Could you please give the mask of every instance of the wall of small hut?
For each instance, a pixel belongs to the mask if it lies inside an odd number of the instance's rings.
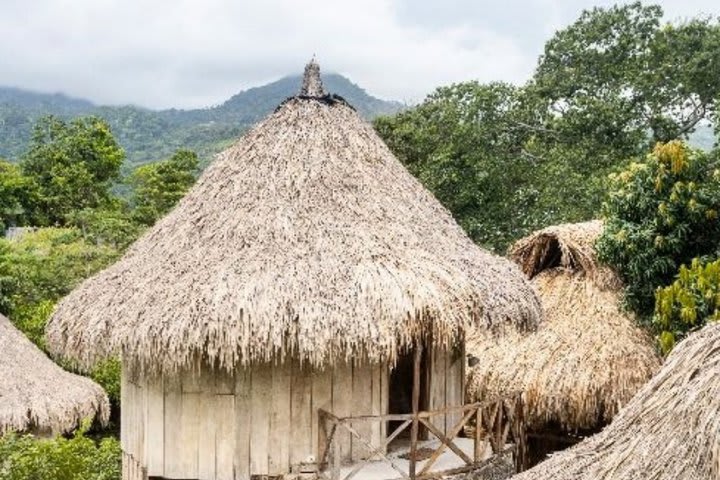
[[[122,401],[121,440],[123,452],[123,480],[142,480],[147,478],[221,480],[250,480],[254,475],[278,477],[296,470],[299,465],[315,462],[321,452],[318,410],[323,409],[339,417],[387,414],[389,409],[390,365],[361,362],[340,363],[322,370],[312,369],[297,362],[275,365],[267,364],[238,369],[231,373],[221,370],[203,369],[159,377],[133,376],[124,369],[122,379]],[[429,356],[427,371],[427,410],[437,410],[462,404],[464,384],[464,349],[450,351],[433,350]],[[347,432],[337,437],[336,449],[345,465],[368,457],[367,449]],[[354,428],[374,445],[381,445],[388,434],[387,424],[379,422],[353,424]],[[446,433],[457,420],[454,415],[434,417],[435,425]]]

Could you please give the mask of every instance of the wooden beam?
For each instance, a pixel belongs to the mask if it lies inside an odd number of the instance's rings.
[[[420,473],[422,475],[429,472],[429,470],[447,447],[451,448],[454,452],[457,451],[451,447],[455,446],[452,441],[467,422],[476,413],[471,411],[458,421],[447,436],[440,439],[442,443],[429,459]],[[459,455],[468,465],[472,465],[474,462],[464,455]],[[463,451],[458,449],[461,453]]]
[[[418,437],[419,419],[418,415],[419,411],[420,379],[420,370],[422,354],[422,343],[419,339],[416,343],[414,355],[413,374],[412,405],[412,409],[413,417],[411,431],[410,455],[409,474],[410,478],[414,480],[416,472],[416,457]]]
[[[402,478],[409,480],[413,480],[406,473],[389,458],[381,450],[374,447],[364,438],[350,425],[342,423],[341,422],[340,427],[345,429],[350,432],[350,434],[364,444],[367,449],[372,452],[373,455],[378,455],[385,461],[390,464],[393,468],[401,474]]]
[[[381,458],[385,458],[384,452],[386,447],[403,431],[413,422],[408,420],[396,428],[394,432],[385,440],[381,446],[371,452],[371,456],[356,465],[353,469],[343,480],[350,480],[366,465],[371,461],[375,460],[376,456],[380,456]]]
[[[475,463],[481,462],[481,454],[482,456],[481,447],[482,441],[481,437],[481,433],[483,429],[482,422],[482,409],[478,408],[475,413],[476,417],[475,423],[476,425],[474,435],[474,459]]]
[[[460,449],[454,444],[446,438],[444,434],[435,427],[432,423],[427,421],[428,420],[421,419],[421,421],[431,432],[464,461],[471,466],[474,462]]]

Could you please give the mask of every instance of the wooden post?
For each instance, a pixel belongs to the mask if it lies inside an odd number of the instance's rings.
[[[482,459],[481,457],[482,453],[481,449],[482,441],[481,437],[482,427],[482,407],[477,407],[476,414],[476,422],[474,440],[474,461],[477,465]]]
[[[419,406],[420,384],[420,367],[422,355],[422,342],[417,340],[414,355],[413,379],[412,401],[413,419],[411,430],[410,457],[409,470],[409,475],[412,480],[416,479],[416,457],[419,426]]]
[[[340,480],[340,450],[338,447],[338,440],[334,434],[329,447],[330,448],[331,462],[332,460],[331,479],[333,480]]]

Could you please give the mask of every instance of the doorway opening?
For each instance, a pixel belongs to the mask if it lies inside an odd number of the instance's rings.
[[[399,357],[395,366],[390,373],[388,414],[413,414],[412,401],[413,393],[415,352],[417,347],[413,347],[402,353]],[[428,409],[428,402],[430,379],[427,349],[423,347],[420,360],[419,393],[419,411],[424,411]],[[390,443],[389,449],[394,450],[408,446],[410,441],[411,429],[408,427]],[[403,422],[398,420],[388,422],[387,429],[387,436],[391,435]],[[418,433],[418,440],[425,440],[429,437],[427,430],[421,423]]]

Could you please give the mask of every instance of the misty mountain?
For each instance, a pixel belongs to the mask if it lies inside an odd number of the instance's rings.
[[[0,157],[15,160],[19,159],[27,147],[35,121],[41,116],[51,114],[66,119],[84,115],[97,115],[108,121],[114,134],[127,153],[128,163],[134,165],[166,158],[179,148],[187,148],[197,151],[204,164],[215,153],[231,143],[246,129],[269,114],[285,99],[296,94],[300,89],[301,75],[293,75],[265,85],[242,91],[219,105],[207,108],[185,110],[179,109],[153,110],[135,106],[99,106],[89,101],[70,97],[61,93],[52,94],[38,93],[15,88],[0,87]],[[323,78],[326,91],[340,95],[356,108],[361,115],[368,119],[381,115],[395,113],[404,107],[401,103],[383,100],[374,97],[348,79],[338,74],[326,74]]]

